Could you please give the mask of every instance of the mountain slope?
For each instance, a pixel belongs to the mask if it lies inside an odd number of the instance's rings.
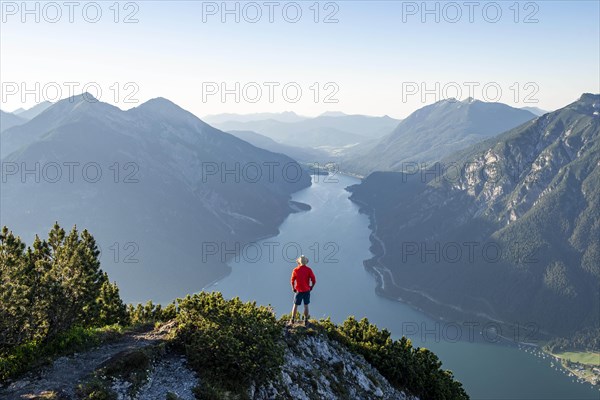
[[[344,170],[365,174],[374,171],[402,171],[408,163],[429,163],[440,160],[453,152],[500,133],[533,119],[535,115],[527,111],[513,108],[500,103],[488,103],[470,99],[460,102],[453,99],[440,101],[417,110],[399,123],[395,130],[384,137],[372,147],[359,148],[344,160]]]
[[[24,119],[31,120],[54,104],[48,101],[44,101],[28,109],[24,109],[20,108],[13,113]]]
[[[127,112],[81,95],[57,103],[29,122],[5,131],[2,138],[2,162],[17,169],[8,176],[2,188],[1,224],[13,226],[29,238],[57,220],[63,225],[83,225],[95,231],[103,252],[103,265],[120,284],[125,298],[130,301],[144,298],[147,292],[160,293],[158,301],[168,300],[183,291],[194,292],[228,272],[224,264],[240,244],[278,232],[277,228],[292,209],[288,203],[291,193],[310,185],[310,178],[295,161],[284,155],[269,152],[209,126],[191,114],[165,99],[153,99]]]
[[[20,125],[26,122],[26,119],[20,117],[14,114],[5,112],[0,109],[0,133],[14,126]]]
[[[600,95],[584,94],[578,101],[449,157],[426,173],[407,174],[395,173],[374,173],[361,184],[352,188],[353,198],[372,214],[375,234],[382,242],[373,242],[378,256],[366,263],[383,276],[384,294],[417,303],[433,312],[461,318],[476,316],[485,320],[502,321],[510,326],[529,323],[541,334],[567,334],[599,323],[599,314],[590,310],[599,310],[600,264],[600,130]]]
[[[326,152],[315,149],[285,145],[277,142],[263,135],[250,131],[229,131],[228,133],[241,139],[255,146],[272,152],[284,154],[298,161],[308,163],[318,163],[323,164],[328,161],[328,155]]]
[[[545,114],[550,111],[542,109],[538,107],[523,107],[520,109],[528,111],[532,113],[537,116],[540,116]]]

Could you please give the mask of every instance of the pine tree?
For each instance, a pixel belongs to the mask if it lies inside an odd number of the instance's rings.
[[[19,237],[15,237],[7,227],[3,227],[0,237],[0,351],[15,345],[29,338],[30,334],[27,323],[28,319],[29,305],[27,298],[29,288],[26,283],[26,271],[24,251],[26,246]]]
[[[99,312],[98,317],[96,321],[96,325],[125,324],[129,324],[129,318],[127,308],[120,298],[119,289],[116,283],[111,283],[108,278],[108,274],[104,273],[104,281],[100,290],[100,294],[97,300],[97,305]]]
[[[76,226],[67,234],[56,222],[48,234],[48,240],[43,240],[36,236],[31,247],[26,247],[24,242],[5,227],[0,231],[0,355],[5,354],[16,346],[34,341],[39,343],[47,342],[77,326],[82,327],[91,327],[117,323],[124,324],[130,323],[127,310],[120,297],[117,285],[110,282],[107,274],[101,270],[98,247],[92,235],[85,229],[80,235]]]

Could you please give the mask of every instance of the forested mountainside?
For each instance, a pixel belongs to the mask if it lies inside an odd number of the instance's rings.
[[[598,327],[600,315],[592,310],[599,310],[600,258],[600,94],[585,94],[575,102],[486,141],[454,154],[427,170],[408,173],[373,173],[360,184],[350,188],[353,197],[372,218],[374,234],[373,245],[377,255],[366,264],[382,273],[384,294],[393,297],[401,297],[435,313],[458,317],[477,316],[485,320],[502,321],[509,325],[530,324],[534,331],[552,336],[569,335],[580,330]]]

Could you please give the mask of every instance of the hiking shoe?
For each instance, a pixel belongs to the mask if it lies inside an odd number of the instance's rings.
[[[309,321],[310,320],[306,319],[304,321],[304,326],[307,327],[309,326]]]

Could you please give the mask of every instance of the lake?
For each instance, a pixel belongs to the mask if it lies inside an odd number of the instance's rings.
[[[495,335],[482,335],[477,327],[457,323],[436,321],[408,305],[378,296],[375,292],[376,280],[363,268],[363,260],[370,258],[368,216],[358,213],[358,206],[349,200],[345,187],[360,182],[353,178],[339,175],[334,177],[313,176],[313,186],[295,193],[292,200],[309,204],[312,210],[290,215],[281,226],[279,235],[246,246],[229,264],[232,268],[231,275],[205,289],[221,291],[228,299],[235,296],[265,305],[270,304],[279,315],[291,312],[293,294],[289,282],[291,271],[295,266],[294,259],[302,253],[310,259],[309,264],[316,274],[317,284],[311,295],[311,317],[316,318],[330,316],[334,322],[342,322],[349,314],[359,318],[366,317],[381,328],[385,327],[397,338],[404,334],[413,341],[413,345],[428,348],[435,352],[443,363],[443,368],[451,370],[473,399],[599,399],[600,392],[588,384],[579,384],[555,367],[551,367],[549,358],[543,358],[533,347],[502,344],[498,344]]]

